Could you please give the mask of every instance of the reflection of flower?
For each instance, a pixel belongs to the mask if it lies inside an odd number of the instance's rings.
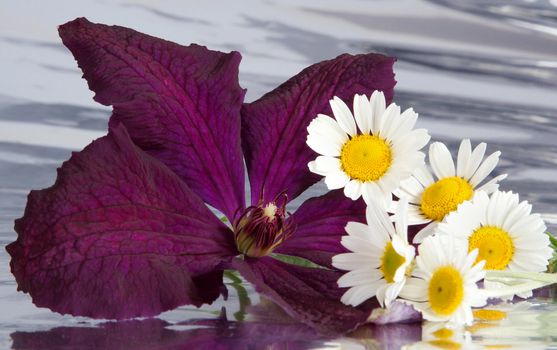
[[[389,203],[392,197],[392,193],[398,186],[401,181],[409,177],[418,166],[423,165],[425,155],[419,150],[425,146],[430,138],[426,130],[422,129],[413,130],[418,115],[410,108],[400,114],[400,107],[393,103],[387,107],[383,92],[375,91],[369,99],[363,95],[355,95],[353,103],[354,115],[341,99],[335,97],[330,103],[335,119],[325,115],[320,115],[312,121],[308,127],[307,144],[320,155],[313,161],[308,164],[310,170],[315,173],[324,176],[326,185],[330,189],[344,188],[345,195],[355,200],[362,196],[368,205],[374,200]]]
[[[375,54],[345,55],[313,65],[253,103],[242,104],[245,91],[238,84],[239,54],[215,52],[196,45],[186,47],[145,35],[126,28],[93,24],[84,19],[78,19],[59,27],[63,42],[73,53],[97,101],[113,107],[109,133],[74,155],[60,169],[54,187],[30,193],[24,216],[16,222],[17,241],[7,247],[12,257],[11,266],[20,290],[30,293],[35,303],[59,312],[102,318],[120,318],[155,315],[183,304],[201,305],[217,298],[222,288],[222,268],[235,268],[261,292],[284,308],[289,314],[310,325],[329,330],[346,330],[365,320],[369,313],[341,304],[340,297],[342,293],[336,285],[340,272],[332,269],[309,268],[287,264],[271,257],[271,252],[299,256],[330,268],[331,256],[344,251],[340,239],[346,221],[363,221],[364,203],[347,200],[339,190],[307,201],[289,218],[284,209],[287,199],[295,198],[320,178],[307,170],[307,163],[316,156],[305,144],[305,129],[318,113],[330,113],[328,101],[334,96],[347,100],[358,94],[381,90],[390,102],[395,84],[392,69],[394,59]],[[245,189],[244,158],[251,186],[251,206],[245,208]],[[206,203],[222,212],[234,226],[231,230],[208,209]],[[245,259],[234,257],[244,253]]]
[[[420,342],[405,347],[405,349],[429,349],[433,350],[446,349],[469,349],[480,348],[478,347],[474,347],[469,333],[465,331],[463,326],[455,325],[448,325],[443,322],[430,322],[426,321],[422,326],[422,338]]]
[[[10,335],[12,339],[12,349],[58,350],[121,349],[236,349],[269,348],[305,349],[313,345],[327,340],[327,336],[321,335],[311,328],[299,323],[230,322],[223,318],[217,319],[193,320],[177,323],[172,323],[156,319],[137,320],[102,323],[95,327],[78,326],[70,327],[58,327],[46,331],[24,332],[15,332]]]
[[[346,227],[347,235],[342,238],[342,244],[353,253],[340,254],[333,257],[333,266],[341,269],[350,271],[341,277],[338,282],[339,287],[350,287],[340,299],[346,304],[356,306],[368,299],[376,296],[381,306],[389,306],[395,300],[406,281],[406,274],[413,261],[415,253],[414,247],[408,243],[406,215],[408,203],[401,200],[395,214],[396,223],[394,227],[386,211],[378,203],[367,206],[367,225],[356,222],[349,222]]]
[[[432,321],[446,321],[456,324],[469,324],[473,321],[471,307],[479,307],[485,305],[487,299],[479,293],[476,283],[484,278],[483,262],[475,264],[477,250],[467,254],[466,247],[452,237],[442,236],[433,236],[428,238],[418,247],[419,253],[416,259],[416,267],[413,273],[413,278],[408,279],[400,295],[404,299],[422,313],[424,319]]]
[[[431,144],[429,150],[429,162],[433,171],[432,175],[426,167],[418,169],[411,178],[403,181],[395,195],[408,197],[410,202],[409,213],[409,224],[427,224],[414,238],[414,243],[419,243],[426,237],[432,234],[436,226],[450,213],[456,210],[461,203],[472,198],[474,193],[478,191],[493,192],[498,189],[498,182],[504,179],[507,175],[500,175],[480,186],[481,182],[486,179],[498,163],[500,152],[495,152],[483,160],[487,144],[481,143],[472,150],[470,140],[466,139],[461,142],[458,154],[456,166],[448,149],[443,143],[437,142]],[[434,174],[437,179],[432,178]]]
[[[510,192],[501,192],[497,191],[490,196],[483,192],[478,192],[472,201],[462,204],[457,211],[452,213],[446,218],[446,222],[439,225],[439,234],[450,235],[465,242],[468,246],[468,251],[479,249],[478,260],[486,260],[485,269],[500,270],[539,272],[545,271],[553,252],[549,245],[549,237],[545,234],[546,226],[538,214],[531,214],[532,207],[527,201],[519,202],[519,196]]]

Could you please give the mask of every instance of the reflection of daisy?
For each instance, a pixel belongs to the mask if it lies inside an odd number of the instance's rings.
[[[356,306],[375,295],[380,304],[388,306],[398,295],[406,280],[406,272],[414,258],[415,248],[407,242],[407,225],[406,220],[407,202],[400,200],[395,215],[395,228],[384,208],[372,203],[367,208],[366,214],[368,225],[356,222],[348,222],[346,229],[348,235],[343,237],[341,244],[352,252],[334,256],[332,263],[336,268],[349,271],[340,278],[338,282],[339,287],[350,287],[341,298],[342,303]]]
[[[315,160],[308,163],[309,170],[324,177],[328,189],[344,189],[345,196],[355,200],[362,196],[368,205],[372,199],[385,201],[385,206],[391,199],[391,194],[398,186],[401,181],[409,177],[416,168],[424,163],[425,155],[419,150],[427,144],[430,137],[425,129],[413,130],[418,115],[410,108],[400,114],[400,107],[393,103],[386,108],[384,94],[376,90],[369,100],[363,95],[355,95],[353,105],[354,115],[343,101],[336,97],[329,102],[335,118],[320,114],[308,126],[307,144],[316,152],[320,154]]]
[[[497,165],[500,154],[498,150],[483,160],[487,144],[481,143],[472,151],[470,140],[466,139],[461,142],[458,154],[456,167],[448,149],[443,143],[437,142],[430,145],[429,152],[429,161],[437,181],[426,167],[421,167],[408,179],[402,182],[395,195],[408,197],[410,201],[409,214],[409,225],[430,223],[416,235],[414,242],[419,244],[426,236],[431,235],[438,222],[442,221],[446,215],[457,209],[458,205],[472,198],[474,192],[482,190],[488,193],[498,190],[498,182],[505,178],[506,174],[497,176],[483,185],[479,186]]]
[[[537,272],[542,272],[546,270],[548,262],[552,255],[552,250],[549,245],[549,237],[545,234],[546,226],[538,214],[531,214],[531,206],[527,201],[519,202],[519,196],[510,192],[501,192],[497,191],[490,196],[480,191],[471,202],[464,203],[457,211],[447,216],[446,222],[439,225],[438,234],[445,234],[467,241],[470,250],[479,249],[478,260],[486,260],[485,268],[489,270],[501,270]]]
[[[419,247],[419,254],[416,260],[416,268],[413,273],[413,278],[408,279],[399,296],[405,299],[417,310],[421,312],[424,319],[432,321],[446,321],[456,324],[471,324],[473,320],[471,307],[479,307],[485,305],[486,298],[479,293],[476,283],[484,278],[483,262],[475,264],[477,256],[477,249],[467,255],[466,247],[452,237],[446,236],[427,237]]]
[[[473,346],[471,337],[469,332],[466,332],[463,326],[448,325],[443,322],[429,322],[425,321],[422,326],[422,337],[421,341],[406,347],[407,350],[416,349],[422,350],[427,349],[437,350],[442,349],[471,349],[478,348]]]

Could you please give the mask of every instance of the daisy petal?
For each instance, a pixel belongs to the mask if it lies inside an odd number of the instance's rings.
[[[369,134],[371,130],[373,123],[373,113],[371,105],[369,101],[365,95],[356,95],[354,98],[353,108],[354,110],[354,115],[357,124],[362,134]]]
[[[486,143],[481,143],[474,148],[468,162],[467,167],[464,173],[464,180],[470,180],[480,165],[483,158],[485,154],[486,148],[487,147]]]
[[[471,148],[471,144],[470,139],[465,139],[461,141],[458,153],[457,160],[457,166],[456,175],[460,177],[465,178],[472,151]]]
[[[329,172],[325,178],[325,183],[330,190],[337,189],[344,187],[350,180],[349,176],[345,173],[342,171],[338,171],[334,172]]]
[[[479,167],[473,176],[470,180],[470,184],[475,187],[487,177],[493,170],[497,165],[501,152],[497,151],[487,157],[484,161]]]
[[[355,121],[353,116],[350,110],[346,104],[339,98],[335,96],[331,101],[330,99],[330,105],[334,115],[339,125],[345,132],[351,136],[355,136],[357,133]]]
[[[370,98],[370,104],[372,109],[373,121],[372,128],[372,132],[374,135],[378,135],[379,131],[383,126],[383,115],[385,111],[386,107],[386,99],[383,91],[375,90],[372,94]]]
[[[436,143],[431,144],[429,151],[429,161],[435,174],[438,179],[455,176],[454,162],[451,155],[449,150],[444,144],[439,142],[434,142]]]

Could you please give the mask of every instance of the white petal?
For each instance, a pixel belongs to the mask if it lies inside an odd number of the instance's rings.
[[[353,105],[354,115],[357,125],[360,130],[362,134],[369,134],[371,130],[373,123],[373,112],[369,101],[365,95],[355,95]]]
[[[329,190],[342,188],[343,187],[348,183],[350,179],[348,175],[341,171],[335,171],[337,172],[332,172],[327,174],[325,178],[325,183],[327,187]]]
[[[384,281],[381,280],[371,285],[365,285],[353,287],[348,290],[341,298],[341,301],[345,304],[349,305],[356,306],[360,304],[366,300],[371,298],[375,295],[376,291],[379,286],[384,284]]]
[[[427,292],[428,294],[427,287],[427,282],[421,279],[415,278],[408,278],[404,286],[399,294],[399,296],[405,299],[421,302],[426,301],[428,297]]]
[[[391,141],[391,133],[395,130],[399,123],[400,107],[394,103],[391,103],[387,108],[383,114],[382,119],[383,117],[383,125],[378,134],[382,138]]]
[[[497,151],[487,157],[477,170],[473,176],[470,180],[470,184],[475,187],[487,177],[493,170],[497,165],[501,152]]]
[[[402,180],[397,191],[400,192],[402,191],[409,199],[410,203],[418,204],[419,202],[418,200],[420,196],[424,189],[423,185],[413,176],[403,181]],[[395,194],[400,197],[396,192]]]
[[[360,269],[351,271],[341,276],[337,282],[338,286],[342,288],[361,285],[370,284],[377,281],[383,277],[381,271],[377,269],[372,269],[364,267]]]
[[[350,198],[353,200],[357,200],[362,194],[362,188],[363,184],[358,180],[353,179],[349,181],[346,185],[344,189],[344,193],[346,197]]]
[[[464,174],[464,179],[469,181],[472,176],[473,176],[481,162],[484,156],[485,152],[487,146],[486,143],[480,143],[479,145],[474,148],[470,157],[467,167]]]
[[[382,251],[381,254],[376,254],[375,256],[371,254],[366,255],[362,254],[354,253],[346,253],[340,254],[333,256],[332,261],[332,265],[336,268],[344,270],[354,270],[362,268],[364,266],[371,266],[373,262],[379,260],[382,255]]]
[[[336,119],[340,127],[349,135],[354,136],[357,134],[356,126],[354,118],[347,105],[339,98],[335,96],[331,101],[330,99],[330,105]]]
[[[348,141],[348,135],[343,131],[335,120],[325,115],[320,114],[311,122],[307,129],[308,133],[306,144],[316,152],[323,155],[334,156],[339,156],[343,145]]]
[[[414,127],[417,121],[418,115],[412,108],[409,108],[400,114],[399,123],[398,127],[392,135],[392,140],[396,140],[404,136],[411,131]]]
[[[390,284],[386,290],[384,303],[386,307],[389,307],[393,301],[397,298],[405,284],[405,281],[401,281],[403,282],[399,282]]]
[[[451,155],[449,150],[444,144],[439,142],[434,142],[436,143],[431,144],[429,150],[429,161],[432,168],[434,172],[438,179],[455,176],[455,171],[454,162]]]
[[[404,242],[408,241],[407,235],[408,221],[407,215],[408,211],[408,201],[404,198],[400,198],[398,202],[397,209],[395,213],[395,225],[396,231],[401,239],[402,238]]]
[[[372,133],[377,136],[379,132],[383,125],[383,114],[386,107],[386,103],[384,95],[382,91],[375,90],[372,94],[370,98],[370,103],[372,111],[373,116]]]
[[[311,172],[324,176],[332,172],[340,171],[341,165],[340,160],[337,158],[325,156],[319,156],[313,161],[308,163],[308,167]]]
[[[494,192],[498,190],[499,186],[498,182],[499,182],[507,178],[507,174],[501,174],[492,179],[481,186],[476,188],[476,190],[480,191],[484,191],[489,194]]]
[[[379,188],[375,182],[364,182],[362,188],[362,196],[364,200],[367,205],[371,205],[373,203],[377,203],[386,209],[387,201],[384,194],[380,188]]]
[[[374,202],[369,204],[366,210],[366,218],[369,226],[373,228],[377,231],[386,234],[390,237],[393,237],[395,234],[395,230],[389,216],[384,207],[382,207],[378,202]]]
[[[418,168],[414,171],[413,175],[423,186],[425,188],[429,186],[434,183],[434,179],[431,173],[427,168],[426,166],[422,166]]]
[[[413,240],[413,243],[416,244],[422,243],[425,238],[432,235],[437,225],[437,222],[433,221],[417,233]]]
[[[457,160],[457,166],[456,175],[460,177],[465,177],[465,172],[468,167],[471,155],[472,150],[471,149],[471,144],[470,139],[465,139],[461,141],[458,153]]]

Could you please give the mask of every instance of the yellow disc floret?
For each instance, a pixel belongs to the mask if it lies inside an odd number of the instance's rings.
[[[514,246],[511,237],[506,231],[494,226],[483,226],[476,230],[469,238],[469,252],[478,247],[479,252],[477,261],[486,260],[485,269],[492,270],[501,270],[506,268],[514,255]]]
[[[440,221],[449,213],[457,209],[458,205],[472,197],[473,193],[473,188],[467,181],[460,177],[453,176],[441,179],[431,185],[424,190],[421,200],[421,210],[424,215],[431,220]]]
[[[375,181],[381,178],[389,168],[392,162],[392,154],[390,146],[382,139],[373,135],[357,135],[345,143],[342,148],[340,160],[343,171],[353,179],[361,180],[362,182]]]
[[[438,268],[433,274],[429,282],[428,291],[429,302],[433,311],[438,314],[444,316],[451,315],[462,303],[464,292],[463,278],[458,270],[452,266],[449,265]]]
[[[406,259],[402,256],[397,253],[393,246],[391,242],[388,242],[385,247],[383,256],[381,258],[381,266],[380,268],[387,283],[393,283],[396,272],[401,265],[405,263]]]

